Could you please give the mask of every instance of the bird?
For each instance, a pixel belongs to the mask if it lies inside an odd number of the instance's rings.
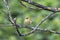
[[[25,17],[24,21],[24,25],[27,26],[31,24],[32,22],[31,18],[29,17]]]

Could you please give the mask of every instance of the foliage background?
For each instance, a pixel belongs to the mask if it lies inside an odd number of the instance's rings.
[[[24,37],[19,37],[17,33],[16,34],[16,30],[15,27],[10,25],[9,23],[10,23],[7,18],[8,18],[7,15],[7,11],[5,7],[5,5],[3,1],[4,0],[0,0],[0,40],[60,40],[60,35],[59,34],[55,34],[46,32],[38,32],[38,31],[28,36]],[[47,15],[52,12],[44,10],[34,10],[26,8],[19,3],[18,0],[9,0],[9,4],[11,13],[12,13],[12,17],[17,17],[17,23],[24,25],[23,24],[24,18],[27,16],[31,17],[32,21],[33,21],[32,25],[29,26],[34,26]],[[60,13],[59,12],[57,13],[52,16],[41,25],[40,28],[52,30],[56,31],[60,31]],[[60,2],[59,4],[60,0],[31,0],[33,1],[43,5],[48,6],[53,8],[58,7],[60,7]],[[21,28],[20,31],[23,33],[27,33],[31,30],[25,28]],[[30,6],[34,8],[35,8],[35,7],[24,2],[23,2],[25,5]]]

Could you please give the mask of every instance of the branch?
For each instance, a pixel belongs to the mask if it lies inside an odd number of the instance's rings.
[[[57,12],[53,12],[51,13],[44,18],[37,24],[33,30],[26,34],[24,35],[26,36],[31,34],[35,32],[40,25],[45,21],[52,15],[56,13]]]
[[[39,4],[35,2],[29,2],[25,0],[21,0],[22,1],[27,2],[27,3],[37,7],[40,8],[41,8],[48,11],[56,12],[60,12],[60,8],[53,8],[46,6]],[[21,1],[19,0],[19,2]]]
[[[18,29],[18,27],[21,27],[21,25],[19,25],[15,22],[17,21],[13,19],[11,15],[10,9],[8,5],[8,2],[5,0],[4,1],[5,5],[8,11],[8,18],[11,23],[12,24],[17,27],[16,28],[16,29],[20,37],[21,36],[26,36],[31,34],[35,32],[42,23],[49,18],[49,17],[57,12],[57,9],[52,9],[49,7],[38,4],[34,2],[29,2],[25,0],[21,0],[24,1],[30,4],[43,9],[45,10],[52,11],[52,13],[51,13],[41,20],[33,29],[33,30],[26,34],[21,34]],[[51,31],[52,30],[48,30],[38,29],[41,30],[46,31],[54,33],[59,33],[60,34],[59,32]]]
[[[8,0],[3,0],[5,4],[6,9],[7,7],[8,15],[8,19],[11,23],[12,24],[15,26],[16,26],[17,33],[21,36],[23,35],[19,32],[18,27],[20,26],[17,26],[14,20],[11,15],[10,9],[8,5]]]
[[[48,32],[56,34],[60,34],[60,32],[55,31],[51,30],[43,29],[41,28],[37,28],[36,31],[44,32]],[[30,27],[24,26],[26,27],[22,26],[22,27],[20,25],[20,28],[25,28],[32,30],[34,29],[34,27]],[[7,25],[13,25],[11,24],[6,24],[2,23],[2,26]]]
[[[36,9],[41,10],[41,8],[34,8],[27,6],[24,4],[23,4],[22,0],[18,0],[22,6],[23,6],[29,9],[38,10]],[[30,1],[30,2],[31,2],[32,1]],[[28,1],[29,1],[29,0],[28,0]]]
[[[53,33],[56,34],[60,34],[60,32],[55,31],[51,30],[44,29],[40,28],[37,28],[36,31],[47,32]],[[27,28],[33,30],[35,28],[33,27],[24,27],[22,28]]]

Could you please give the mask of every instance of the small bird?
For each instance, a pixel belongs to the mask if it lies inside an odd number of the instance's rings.
[[[24,20],[24,25],[28,26],[29,25],[33,22],[32,21],[30,17],[26,17]]]

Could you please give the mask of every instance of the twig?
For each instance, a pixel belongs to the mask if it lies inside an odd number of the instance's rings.
[[[29,3],[29,2],[25,0],[21,0],[30,4],[39,8],[41,8],[48,11],[56,12],[60,12],[60,10],[57,10],[57,8],[53,8],[46,6],[39,4],[35,2],[31,2]]]
[[[19,32],[18,27],[14,21],[14,20],[11,15],[10,9],[8,5],[8,0],[3,0],[5,4],[6,9],[7,7],[8,15],[8,19],[15,27],[16,25],[17,34],[18,32],[19,36],[21,36],[23,35]]]
[[[40,25],[52,15],[57,12],[53,12],[51,13],[44,18],[37,24],[33,30],[28,33],[23,36],[25,36],[29,35],[35,32]]]
[[[18,27],[22,27],[16,23],[16,19],[14,22],[14,18],[13,20],[11,14],[8,4],[9,3],[5,0],[4,1],[5,5],[8,11],[8,18],[11,23],[15,26],[16,26],[16,29],[20,37],[21,36],[25,36],[29,35],[33,33],[37,30],[38,30],[38,27],[46,20],[52,15],[56,13],[57,11],[57,9],[52,9],[49,7],[38,4],[34,2],[30,2],[23,0],[22,1],[28,2],[28,3],[40,8],[44,9],[45,10],[52,11],[52,13],[51,13],[41,20],[33,29],[33,30],[26,34],[21,34],[18,29]],[[60,34],[60,32],[57,32],[49,30],[44,30],[39,28],[39,30],[44,31],[46,31],[54,33]],[[32,28],[31,27],[31,29],[32,29]]]
[[[60,34],[60,32],[55,31],[51,30],[43,29],[41,28],[37,28],[36,31],[44,32],[48,32],[56,34]],[[34,29],[34,27],[30,27],[24,26],[26,27],[22,26],[22,27],[20,25],[20,28],[25,28],[32,30]],[[4,24],[3,22],[2,26],[7,25],[11,25],[12,27],[12,24]]]
[[[46,29],[38,28],[37,27],[36,31],[47,32],[48,32],[56,34],[60,34],[60,32],[55,31]],[[24,27],[22,28],[27,28],[33,30],[35,28],[33,27]]]
[[[18,0],[22,6],[23,6],[29,9],[38,10],[36,9],[41,10],[41,8],[34,8],[27,6],[23,4],[22,0]]]

